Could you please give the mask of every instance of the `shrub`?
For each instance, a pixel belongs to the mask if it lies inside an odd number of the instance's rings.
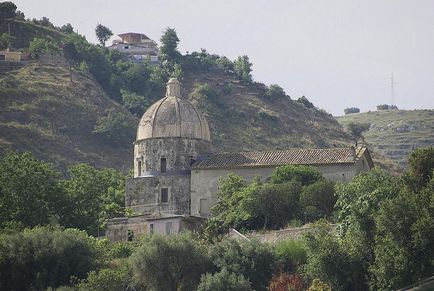
[[[332,214],[336,200],[334,188],[334,183],[330,181],[322,180],[323,181],[318,181],[313,184],[305,186],[302,191],[300,197],[300,204],[305,221],[308,222],[317,220],[321,218],[330,218]]]
[[[286,94],[282,87],[276,84],[272,84],[267,88],[266,92],[266,96],[272,99],[279,97],[285,96]]]
[[[248,82],[252,82],[252,78],[251,74],[252,68],[251,70],[252,65],[253,64],[249,62],[249,59],[247,55],[243,55],[245,56],[239,56],[234,62],[234,72],[237,77],[242,81]]]
[[[133,127],[129,124],[127,119],[124,114],[119,112],[109,111],[107,115],[98,119],[93,132],[96,134],[101,135],[113,141],[118,142],[124,139],[132,139],[134,134],[133,131],[134,131]]]
[[[133,92],[130,92],[126,90],[121,90],[122,98],[122,102],[125,107],[126,108],[133,114],[138,117],[141,117],[142,115],[149,106],[149,103],[147,99],[143,96],[137,94]]]
[[[345,115],[356,113],[359,113],[360,111],[360,109],[356,107],[351,107],[349,108],[345,108],[344,111]]]
[[[305,264],[306,262],[306,252],[304,242],[300,240],[287,239],[279,242],[276,244],[275,249],[277,255],[280,261],[281,267],[282,265],[282,270],[286,270],[290,272]]]
[[[311,108],[315,108],[315,106],[304,96],[301,97],[296,101],[302,104],[307,108],[309,109]]]
[[[377,105],[377,110],[396,110],[399,108],[395,105],[380,104],[382,105]]]
[[[198,96],[198,95],[206,98],[212,101],[218,100],[217,99],[218,96],[215,90],[207,83],[201,84],[196,83],[194,87],[193,94],[193,95]]]
[[[212,274],[208,273],[204,275],[202,275],[201,280],[198,286],[197,291],[251,291],[250,283],[244,276],[240,275],[230,272],[224,267],[222,270],[216,273]]]
[[[55,288],[69,283],[72,276],[80,279],[85,277],[89,271],[96,267],[97,252],[94,247],[93,239],[84,232],[73,229],[64,230],[45,228],[41,227],[11,235],[2,235],[0,238],[0,290],[44,290],[50,287]]]

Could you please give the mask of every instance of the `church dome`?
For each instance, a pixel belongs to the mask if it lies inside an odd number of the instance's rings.
[[[180,84],[177,79],[171,78],[167,84],[166,96],[150,106],[140,120],[137,131],[137,140],[152,138],[173,137],[192,138],[210,141],[210,133],[207,121],[199,111],[186,99],[180,96]]]

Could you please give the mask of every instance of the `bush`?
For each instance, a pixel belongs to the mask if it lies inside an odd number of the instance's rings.
[[[303,240],[285,239],[287,240],[279,241],[275,246],[275,250],[278,257],[280,261],[281,268],[286,271],[291,272],[295,270],[306,263],[306,252]]]
[[[344,111],[345,115],[356,113],[359,113],[360,111],[360,109],[356,107],[351,107],[349,108],[345,108]]]
[[[193,95],[197,96],[201,96],[206,98],[212,101],[216,101],[218,97],[218,96],[216,92],[208,83],[200,84],[196,83],[194,87],[193,94]]]
[[[145,111],[149,106],[149,103],[147,99],[143,96],[141,96],[133,92],[130,92],[125,90],[121,90],[122,96],[122,102],[125,108],[126,108],[133,114],[138,117],[141,117]]]
[[[254,241],[244,242],[240,242],[233,240],[225,240],[211,246],[209,251],[211,260],[215,266],[220,270],[226,269],[230,272],[243,276],[250,281],[252,289],[259,291],[262,290],[266,290],[266,287],[273,274],[276,269],[277,264],[276,255],[269,246]]]
[[[114,269],[105,268],[98,271],[92,271],[88,273],[87,279],[82,282],[78,285],[79,290],[92,290],[96,291],[119,290],[128,290],[127,288],[132,284],[131,279],[131,275],[126,264],[123,265]]]
[[[395,105],[380,104],[382,105],[377,105],[377,110],[396,110],[399,108]]]
[[[332,214],[336,200],[334,188],[334,183],[330,181],[322,180],[306,186],[303,189],[300,196],[300,204],[304,218],[304,221],[307,222],[315,221],[321,218],[330,218]]]
[[[267,290],[270,291],[301,291],[305,290],[304,285],[304,283],[302,277],[297,273],[291,275],[287,273],[280,273],[280,274],[273,276],[273,277],[270,282]]]
[[[311,108],[315,108],[315,106],[304,96],[301,97],[296,101],[302,104],[307,108],[309,109]]]
[[[115,142],[119,142],[125,139],[133,139],[134,134],[134,130],[132,126],[128,122],[127,118],[124,114],[119,112],[109,111],[107,115],[97,119],[95,127],[93,133],[103,136]]]
[[[94,247],[93,239],[89,237],[83,232],[72,229],[63,230],[46,228],[37,228],[21,233],[10,235],[2,235],[0,238],[0,290],[44,290],[50,287],[55,288],[69,283],[72,276],[80,279],[85,278],[88,272],[96,267],[97,253]]]
[[[170,291],[185,290],[194,290],[200,279],[201,274],[206,273],[210,268],[210,263],[206,255],[204,248],[198,244],[196,240],[189,234],[184,233],[176,236],[162,236],[154,235],[146,240],[130,258],[130,262],[133,273],[137,279],[139,284],[146,288],[154,290]]]
[[[293,165],[287,165],[278,167],[274,170],[270,179],[270,183],[277,184],[282,183],[294,180],[300,182],[303,186],[311,184],[324,179],[322,175],[318,170],[314,168],[309,166]]]
[[[208,273],[204,275],[202,275],[201,280],[198,286],[197,291],[251,291],[250,282],[243,277],[245,276],[240,275],[230,272],[224,267],[222,270],[216,273],[212,274]]]
[[[266,92],[266,96],[269,98],[273,99],[279,97],[285,96],[286,94],[282,87],[276,84],[272,84],[267,88]]]

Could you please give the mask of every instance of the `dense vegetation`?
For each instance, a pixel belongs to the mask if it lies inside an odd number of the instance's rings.
[[[119,214],[123,187],[124,176],[112,170],[97,170],[87,165],[80,164],[70,168],[70,178],[63,179],[47,164],[35,159],[29,154],[8,153],[2,159],[0,165],[1,232],[0,237],[0,288],[7,290],[56,288],[60,286],[74,290],[123,290],[127,288],[138,290],[280,290],[388,290],[402,287],[430,276],[434,271],[434,147],[414,151],[411,155],[408,172],[399,177],[393,177],[378,168],[355,177],[350,183],[329,184],[315,169],[307,167],[280,167],[265,184],[256,180],[249,184],[233,174],[222,181],[219,204],[214,208],[216,216],[209,221],[208,230],[201,234],[184,234],[177,236],[146,235],[130,242],[112,243],[105,240],[97,240],[83,232],[62,227],[76,227],[94,234],[98,219]],[[284,226],[294,217],[304,222],[316,221],[314,229],[299,240],[286,239],[272,245],[251,241],[235,241],[223,237],[224,230],[234,226],[240,230],[271,229]],[[223,227],[214,232],[208,231],[219,224]],[[333,228],[326,220],[338,224]]]

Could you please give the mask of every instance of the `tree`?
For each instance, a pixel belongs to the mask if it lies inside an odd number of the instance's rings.
[[[4,33],[0,35],[0,50],[8,48],[13,38],[8,34],[6,33]]]
[[[175,29],[167,27],[160,40],[161,44],[160,51],[161,55],[161,59],[170,63],[176,63],[179,59],[181,55],[177,48],[178,46],[179,41],[180,41],[178,37]]]
[[[124,107],[126,108],[137,117],[141,117],[142,115],[149,106],[149,101],[143,96],[141,96],[133,92],[130,92],[125,90],[121,90],[123,103]]]
[[[299,98],[298,97],[297,102],[298,102],[302,104],[307,108],[309,109],[311,108],[315,108],[315,107],[312,102],[311,102],[304,96],[303,96]]]
[[[93,133],[100,135],[108,139],[112,142],[119,142],[125,139],[133,139],[134,131],[133,127],[128,121],[127,117],[123,113],[110,110],[106,116],[98,118],[95,125]]]
[[[61,220],[63,215],[63,207],[65,203],[65,197],[60,182],[60,174],[54,170],[53,165],[37,160],[31,153],[27,152],[21,154],[14,152],[7,152],[0,160],[0,228],[6,223],[14,221],[20,223],[26,227],[31,227],[48,224],[52,220]]]
[[[307,254],[307,262],[304,268],[307,275],[312,279],[317,279],[330,284],[333,290],[367,290],[367,283],[365,279],[366,270],[363,267],[363,262],[356,257],[351,256],[346,250],[343,244],[339,241],[338,237],[334,234],[328,225],[320,223],[315,231],[307,233],[304,238]]]
[[[409,165],[409,175],[414,178],[417,184],[417,188],[421,188],[425,186],[433,177],[434,165],[434,148],[433,146],[425,148],[415,150],[411,153],[408,161]]]
[[[115,217],[123,214],[122,208],[124,205],[124,190],[125,176],[121,173],[112,169],[107,169],[99,170],[87,164],[82,163],[71,166],[68,170],[69,179],[64,182],[64,188],[68,196],[70,211],[70,217],[67,226],[72,227],[76,227],[87,231],[91,234],[96,235],[106,219],[110,217]]]
[[[247,82],[252,82],[252,78],[251,74],[252,68],[252,63],[249,62],[249,59],[247,55],[242,55],[244,56],[239,56],[234,62],[234,72],[237,77],[241,80]]]
[[[38,58],[43,54],[45,53],[50,54],[58,53],[60,50],[58,46],[52,41],[46,39],[38,38],[34,38],[30,43],[29,48],[29,52],[32,58]]]
[[[252,291],[249,281],[241,275],[238,275],[232,272],[230,272],[225,268],[218,272],[213,274],[209,273],[202,275],[200,282],[198,286],[197,291]]]
[[[62,25],[62,27],[60,27],[60,31],[64,32],[62,33],[70,34],[74,32],[74,30],[71,24],[70,23],[66,23],[68,24]]]
[[[360,109],[356,107],[351,107],[349,108],[345,108],[344,111],[345,115],[356,113],[359,113],[360,111]]]
[[[300,201],[301,211],[303,214],[305,222],[315,221],[321,218],[330,218],[332,214],[336,201],[335,193],[334,188],[334,183],[330,181],[321,180],[306,186],[302,189],[300,197]]]
[[[190,234],[184,233],[176,236],[164,236],[154,235],[146,240],[130,258],[130,262],[133,273],[141,285],[147,289],[166,291],[171,291],[194,290],[199,282],[201,274],[206,272],[210,269],[210,264],[205,251]]]
[[[4,1],[6,2],[0,2],[0,21],[3,22],[7,19],[14,18],[15,16],[16,11],[17,7],[14,3],[9,1]]]
[[[69,65],[69,70],[70,80],[72,83],[72,66],[78,62],[80,58],[80,57],[74,42],[67,42],[69,41],[65,42],[63,49],[65,59],[67,60]]]
[[[45,290],[49,287],[56,288],[62,285],[69,284],[72,276],[78,279],[84,279],[88,272],[96,267],[97,257],[94,240],[86,235],[84,232],[72,229],[63,230],[48,228],[36,228],[19,233],[0,236],[0,290]]]
[[[276,84],[270,84],[272,85],[268,86],[266,93],[266,96],[272,99],[279,97],[285,96],[286,94],[283,88]]]
[[[235,274],[244,276],[251,284],[251,288],[258,291],[265,290],[277,267],[277,258],[270,246],[254,241],[245,241],[241,242],[228,239],[210,246],[209,255],[215,267],[220,270],[227,269],[227,271]]]
[[[370,124],[368,123],[359,123],[351,122],[346,125],[347,129],[354,138],[356,145],[359,140],[359,139],[363,139],[363,132],[367,131],[370,127]]]
[[[99,41],[101,45],[101,46],[105,46],[105,42],[113,35],[112,31],[108,28],[107,27],[100,24],[97,24],[96,28],[95,29],[96,36]]]
[[[316,169],[312,167],[308,166],[298,165],[287,165],[278,167],[274,170],[270,179],[270,182],[274,184],[278,184],[295,180],[301,183],[302,186],[309,185],[321,180],[324,180],[324,178],[320,172]]]

